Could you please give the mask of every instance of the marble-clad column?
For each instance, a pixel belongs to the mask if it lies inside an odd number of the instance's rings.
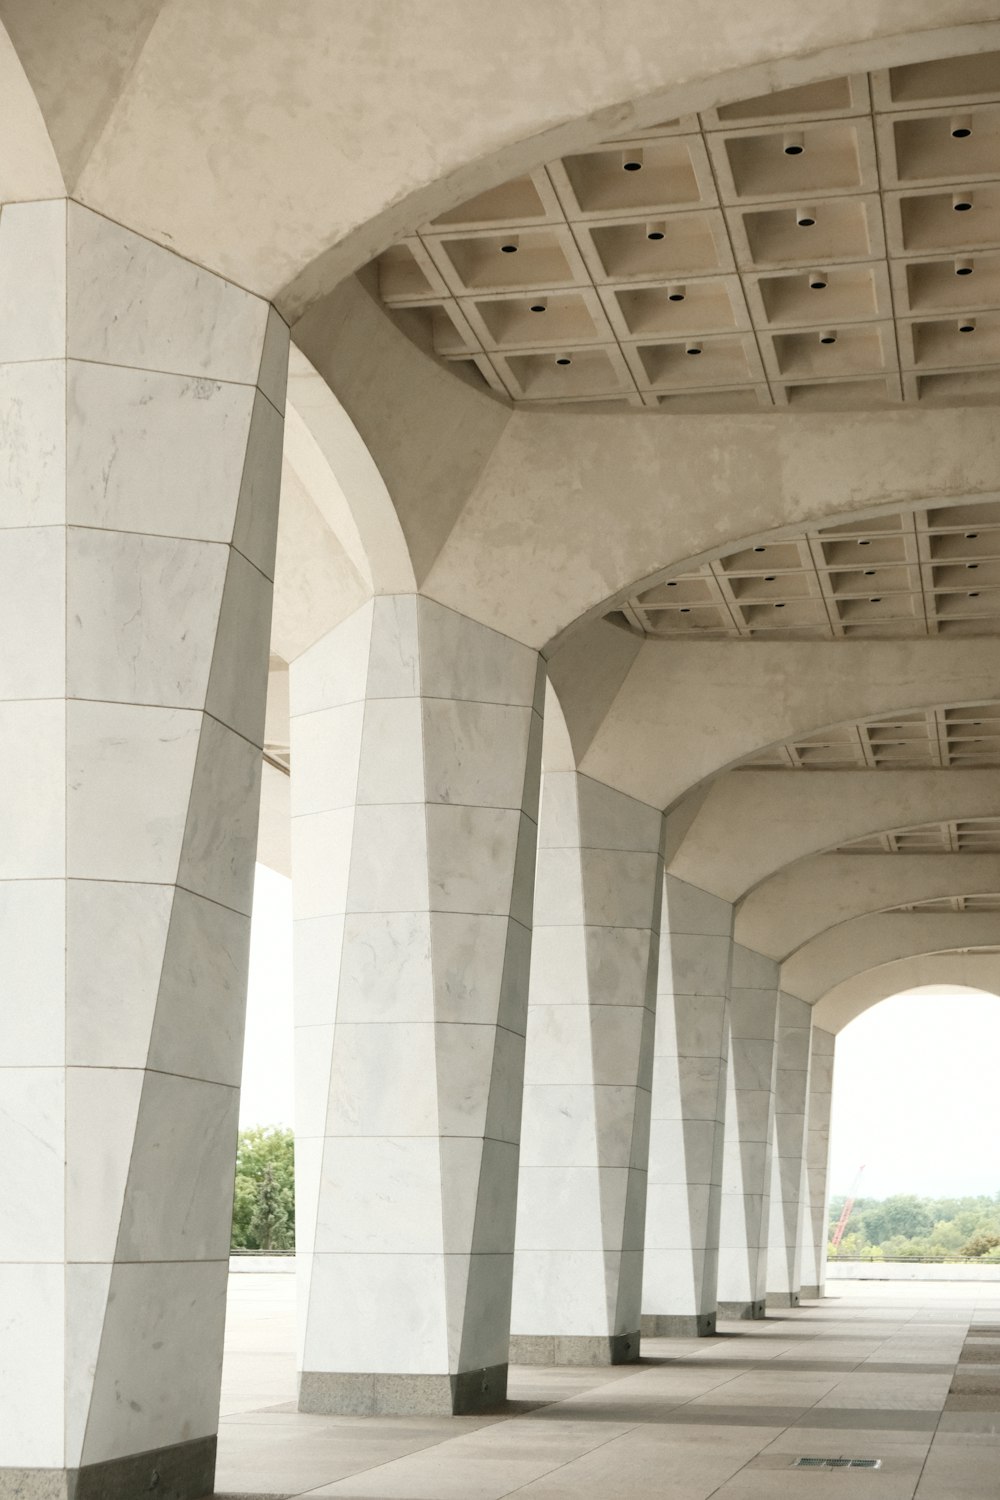
[[[778,965],[761,954],[734,943],[731,985],[730,1032],[719,1253],[718,1315],[722,1318],[762,1318],[765,1314],[770,1183],[777,1031]]]
[[[0,735],[6,748],[0,820],[0,1308],[0,1495],[95,1497],[155,1493],[193,1500],[212,1490],[214,1470],[282,433],[287,329],[266,303],[74,203],[51,201],[4,206],[0,215],[0,623]]]
[[[662,879],[660,811],[586,777],[570,772],[546,774],[543,781],[530,994],[510,1356],[514,1362],[576,1364],[615,1363],[638,1359],[650,1090]]]
[[[461,1413],[497,1403],[505,1393],[534,871],[544,676],[537,653],[428,599],[408,594],[371,600],[291,664],[292,851],[295,911],[296,1141],[300,1410],[315,1412]]]
[[[822,1298],[825,1286],[828,1236],[828,1170],[834,1062],[836,1039],[833,1034],[814,1024],[812,1028],[805,1167],[806,1204],[801,1263],[801,1297]]]
[[[665,882],[654,1057],[643,1294],[642,1333],[652,1336],[705,1336],[715,1332],[722,1172],[729,1039],[729,997],[733,915],[732,904],[667,874]]]
[[[781,990],[778,1005],[778,1025],[772,1150],[767,1282],[767,1303],[775,1308],[798,1307],[801,1287],[800,1265],[802,1244],[803,1198],[812,1016],[812,1006]]]

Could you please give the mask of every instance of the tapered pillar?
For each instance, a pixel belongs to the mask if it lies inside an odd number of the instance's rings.
[[[715,1331],[727,1067],[729,1044],[729,996],[733,913],[731,904],[668,875],[665,879],[654,1057],[642,1314],[642,1333],[659,1336],[708,1336]]]
[[[731,1016],[719,1254],[718,1315],[722,1318],[759,1318],[765,1315],[770,1184],[777,1031],[778,967],[772,960],[734,943],[731,988]]]
[[[292,847],[295,913],[296,1141],[300,1407],[304,1411],[451,1413],[495,1405],[505,1394],[544,681],[537,653],[425,598],[409,595],[372,600],[291,664]]]
[[[806,1156],[804,1178],[806,1196],[801,1263],[801,1296],[805,1298],[822,1298],[825,1289],[828,1231],[828,1170],[834,1061],[836,1039],[834,1035],[814,1024],[812,1028],[807,1120]]]
[[[778,1003],[778,1025],[772,1150],[767,1282],[767,1303],[775,1308],[798,1307],[801,1287],[801,1260],[804,1208],[803,1197],[812,1016],[812,1006],[781,990]]]
[[[660,811],[573,772],[544,777],[535,910],[510,1356],[516,1362],[582,1364],[623,1362],[638,1359],[650,1092],[662,876]]]
[[[5,750],[0,847],[0,1158],[4,1162],[0,1234],[0,1494],[78,1500],[152,1493],[193,1500],[213,1489],[279,475],[288,330],[267,304],[74,203],[6,205],[0,214],[0,427],[0,615],[6,647],[0,660],[0,732]]]

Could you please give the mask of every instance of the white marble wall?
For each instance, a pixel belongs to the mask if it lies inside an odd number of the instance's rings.
[[[515,1362],[566,1363],[619,1362],[638,1358],[650,1094],[662,875],[661,812],[588,778],[570,772],[545,774],[543,786],[537,870],[510,1354]]]
[[[287,329],[264,302],[73,203],[5,205],[0,213],[0,577],[0,720],[6,789],[0,805],[0,1199],[0,1491],[18,1494],[18,1470],[88,1470],[87,1493],[145,1493],[153,1467],[177,1497],[210,1489],[217,1418],[282,431]]]
[[[665,880],[655,1039],[643,1295],[643,1331],[652,1335],[708,1335],[715,1329],[727,1068],[729,1045],[729,999],[733,914],[732,905],[668,874]]]
[[[765,1309],[773,1112],[777,1048],[778,964],[756,952],[734,942],[731,984],[731,1018],[720,1231],[718,1299],[719,1317],[763,1317]]]
[[[425,598],[409,595],[372,600],[291,664],[292,853],[295,909],[296,1137],[300,1406],[311,1411],[465,1411],[497,1400],[505,1389],[522,1078],[530,952],[544,676],[536,653]]]
[[[800,1271],[802,1296],[819,1297],[823,1295],[826,1273],[828,1209],[828,1170],[833,1079],[836,1038],[833,1034],[814,1024],[812,1028],[804,1182],[805,1188],[805,1206]]]
[[[793,1307],[799,1304],[804,1206],[803,1199],[812,1020],[812,1006],[783,991],[779,993],[776,1071],[772,1148],[767,1283],[767,1302],[774,1307]]]

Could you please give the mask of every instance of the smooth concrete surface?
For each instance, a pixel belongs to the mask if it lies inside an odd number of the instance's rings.
[[[295,1411],[293,1281],[278,1275],[244,1275],[230,1283],[216,1496],[343,1497],[352,1500],[497,1500],[513,1494],[547,1500],[627,1500],[643,1493],[667,1500],[798,1500],[802,1493],[904,1500],[995,1500],[1000,1449],[1000,1379],[983,1394],[981,1374],[999,1340],[1000,1287],[838,1284],[836,1295],[760,1322],[724,1325],[717,1338],[644,1342],[642,1364],[611,1369],[512,1368],[506,1411],[474,1417],[313,1417]],[[879,1458],[881,1471],[804,1477],[790,1466],[798,1456]],[[981,1390],[949,1392],[971,1381]]]
[[[971,1261],[963,1264],[927,1263],[899,1261],[893,1262],[848,1261],[827,1263],[826,1274],[828,1280],[843,1281],[880,1281],[885,1282],[908,1281],[959,1282],[979,1282],[1000,1281],[1000,1263]]]

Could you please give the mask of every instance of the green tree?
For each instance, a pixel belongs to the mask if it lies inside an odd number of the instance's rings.
[[[241,1131],[238,1143],[231,1244],[234,1249],[269,1250],[294,1248],[294,1140],[292,1131],[279,1127],[254,1126]]]
[[[962,1246],[960,1253],[964,1256],[972,1258],[981,1258],[1000,1248],[1000,1234],[984,1232],[980,1232],[968,1240],[966,1244]]]

